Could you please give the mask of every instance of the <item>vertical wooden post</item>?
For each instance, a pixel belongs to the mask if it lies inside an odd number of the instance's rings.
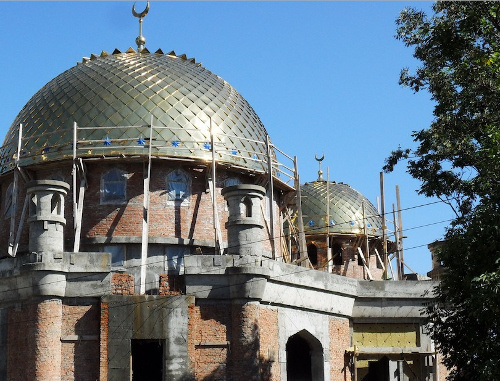
[[[145,294],[146,290],[146,279],[147,271],[146,273],[149,239],[149,216],[150,194],[150,185],[151,167],[152,161],[151,157],[152,153],[153,135],[153,116],[151,116],[148,153],[148,162],[143,164],[143,211],[142,226],[141,249],[140,287],[140,294]]]
[[[369,260],[370,256],[369,247],[369,243],[367,231],[367,226],[365,208],[365,202],[363,199],[362,204],[363,226],[363,231],[365,243],[365,252],[366,250],[365,257],[368,264],[368,269],[369,267]]]
[[[73,124],[73,158],[72,177],[73,199],[73,227],[75,231],[77,224],[77,192],[76,188],[77,180],[77,166],[76,162],[77,152],[77,124],[75,121]],[[74,246],[77,245],[75,241]]]
[[[395,206],[393,202],[392,207],[393,220],[394,230],[394,241],[396,244],[396,250],[397,270],[397,278],[398,280],[402,280],[401,276],[400,267],[400,255],[399,238],[399,234],[400,234],[398,225],[396,219],[396,217]]]
[[[273,168],[272,163],[272,156],[271,145],[269,135],[266,135],[266,145],[268,164],[269,185],[267,194],[269,205],[270,230],[271,242],[272,258],[274,259],[276,258],[275,241],[274,216],[274,207],[273,203],[274,193]]]
[[[294,163],[295,179],[294,183],[296,191],[296,195],[297,213],[298,225],[299,233],[298,231],[299,239],[299,245],[300,259],[304,259],[307,258],[307,251],[303,219],[301,203],[301,197],[300,178],[298,172],[297,156],[294,156]],[[306,261],[301,261],[302,266],[307,266]]]
[[[400,267],[401,281],[404,277],[404,266],[403,243],[403,238],[404,238],[403,234],[402,213],[400,197],[399,185],[396,185],[396,197],[398,216],[399,241],[397,242],[399,251],[399,261],[398,266]]]
[[[8,254],[12,256],[14,253],[13,247],[14,247],[15,236],[14,232],[15,228],[15,224],[17,212],[17,202],[19,179],[19,164],[21,151],[22,137],[22,133],[23,125],[21,123],[18,130],[18,138],[16,155],[15,162],[14,173],[14,177],[12,189],[11,202],[11,207],[10,224],[8,246]]]
[[[86,176],[83,164],[80,158],[80,163],[78,163],[77,152],[77,129],[78,127],[76,121],[73,124],[73,161],[72,176],[73,198],[73,221],[74,237],[73,252],[79,252],[82,222],[83,206],[86,184]],[[80,186],[77,194],[77,176],[80,170]]]
[[[20,220],[15,238],[15,240],[13,246],[12,254],[10,254],[14,257],[16,256],[23,227],[27,209],[28,205],[29,197],[30,196],[26,195]]]
[[[326,220],[327,232],[326,237],[327,259],[327,267],[328,273],[331,273],[333,269],[333,263],[332,253],[330,245],[329,233],[330,219],[330,200],[329,187],[330,183],[329,174],[329,167],[327,167],[327,171],[326,194],[326,212],[327,210]]]
[[[211,181],[209,181],[209,186],[211,191],[213,212],[214,241],[214,254],[223,255],[222,244],[222,236],[219,222],[217,206],[216,175],[216,162],[215,139],[215,134],[214,127],[212,121],[212,119],[209,115],[210,128],[211,150],[212,158],[211,177]]]
[[[384,177],[383,172],[380,172],[380,182],[381,200],[381,204],[382,226],[382,230],[383,250],[383,254],[384,268],[385,266],[383,278],[385,281],[387,278],[387,268],[388,268],[387,264],[388,260],[387,255],[387,234],[386,230],[387,228],[386,224],[385,207],[385,200],[384,181]]]

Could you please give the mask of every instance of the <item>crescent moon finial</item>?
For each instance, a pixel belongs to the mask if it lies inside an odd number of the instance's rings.
[[[133,4],[132,13],[135,17],[140,18],[142,18],[146,16],[150,8],[149,0],[148,2],[147,0],[147,4],[145,9],[141,12],[140,13],[136,12],[135,7],[136,3]]]
[[[315,153],[315,158],[318,162],[319,166],[318,175],[318,180],[316,181],[323,181],[323,176],[322,178],[323,172],[321,169],[321,163],[324,159],[325,157],[324,152],[321,157],[322,158],[318,158],[316,154]]]
[[[147,15],[150,8],[150,4],[147,0],[147,4],[145,9],[141,12],[137,12],[135,9],[135,2],[132,9],[132,14],[139,19],[139,36],[136,38],[137,50],[140,53],[144,48],[146,41],[145,37],[142,34],[142,26],[143,18]]]

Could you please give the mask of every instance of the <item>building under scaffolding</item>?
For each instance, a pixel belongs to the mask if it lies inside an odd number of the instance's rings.
[[[51,80],[32,97],[16,117],[0,150],[1,217],[0,222],[0,353],[0,379],[11,380],[275,380],[444,380],[434,347],[424,328],[421,307],[432,298],[433,281],[387,281],[389,256],[401,250],[387,238],[384,218],[365,197],[345,184],[321,180],[300,185],[296,158],[277,149],[254,110],[231,85],[184,54],[151,52],[144,46],[141,30],[136,49],[93,55]],[[142,21],[150,5],[142,13],[132,12]]]

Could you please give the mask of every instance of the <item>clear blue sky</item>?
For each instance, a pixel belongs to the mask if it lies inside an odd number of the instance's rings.
[[[419,64],[413,59],[411,50],[395,39],[395,20],[400,10],[409,5],[430,11],[431,2],[225,2],[153,2],[150,11],[144,21],[144,35],[150,52],[160,48],[165,52],[172,50],[179,54],[186,53],[226,80],[249,101],[265,125],[274,143],[283,151],[298,158],[301,182],[316,180],[318,167],[314,157],[324,154],[323,169],[330,168],[330,180],[347,183],[365,195],[375,204],[379,191],[379,173],[387,156],[398,146],[413,146],[411,132],[427,127],[432,120],[433,105],[426,93],[415,94],[398,85],[399,72],[404,67],[415,68]],[[0,38],[2,50],[0,132],[3,136],[21,108],[35,92],[51,79],[90,54],[134,47],[138,29],[137,20],[131,14],[132,2],[2,2],[2,21],[0,25]],[[447,206],[440,204],[415,207],[435,201],[416,194],[419,184],[409,176],[402,164],[395,172],[386,175],[386,209],[391,210],[395,199],[395,184],[400,185],[403,213],[403,225],[406,230],[405,257],[408,265],[417,272],[425,273],[431,268],[430,255],[426,244],[442,237],[446,223],[436,223],[453,217]],[[137,2],[137,9],[142,11],[146,2]],[[433,224],[424,228],[416,227]]]

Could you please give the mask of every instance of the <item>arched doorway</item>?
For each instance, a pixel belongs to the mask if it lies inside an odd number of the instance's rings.
[[[324,370],[323,349],[321,343],[311,334],[307,330],[303,330],[289,338],[286,345],[287,361],[287,381],[322,381],[324,378]]]

